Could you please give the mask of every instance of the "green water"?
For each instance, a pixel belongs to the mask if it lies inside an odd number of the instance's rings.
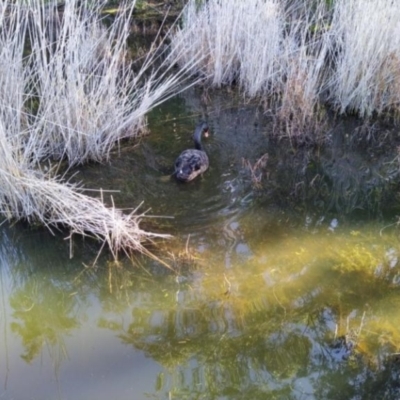
[[[52,234],[18,225],[11,227],[3,225],[0,232],[0,399],[347,399],[394,399],[400,397],[398,352],[400,346],[399,311],[400,299],[399,238],[396,224],[398,170],[395,146],[371,152],[356,141],[346,139],[357,127],[357,121],[341,122],[336,139],[317,149],[292,149],[288,141],[273,139],[272,124],[255,106],[238,102],[231,93],[211,94],[208,100],[193,90],[155,110],[149,117],[150,134],[138,143],[123,143],[108,164],[83,166],[75,177],[89,187],[115,191],[104,196],[127,210],[144,202],[142,209],[163,218],[149,218],[144,221],[146,228],[174,234],[174,239],[160,243],[153,251],[172,268],[136,255],[132,261],[122,257],[117,264],[105,252],[96,260],[98,245],[75,237],[72,244],[64,239],[65,233]],[[176,155],[192,145],[190,137],[197,120],[206,118],[213,135],[204,143],[210,159],[210,168],[202,178],[186,186],[168,178]],[[261,193],[253,189],[243,159],[253,163],[266,152],[269,156]]]

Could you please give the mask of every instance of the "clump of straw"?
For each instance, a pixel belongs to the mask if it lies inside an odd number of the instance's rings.
[[[138,136],[145,125],[145,113],[181,89],[180,85],[194,62],[188,63],[180,73],[170,74],[170,64],[158,66],[157,52],[151,52],[138,72],[134,73],[127,55],[127,39],[130,32],[129,22],[135,2],[124,2],[119,13],[111,24],[105,24],[102,8],[106,2],[81,2],[77,0],[66,1],[63,13],[58,12],[55,1],[29,0],[11,4],[0,2],[0,123],[0,211],[7,219],[25,219],[29,221],[39,221],[50,229],[60,225],[69,228],[71,232],[94,237],[107,243],[115,257],[120,249],[146,251],[141,243],[146,240],[168,236],[143,231],[138,225],[144,215],[126,214],[114,207],[107,208],[101,200],[89,197],[73,185],[63,182],[61,178],[42,168],[43,162],[66,159],[71,166],[93,160],[98,161],[107,159],[115,143],[124,138]]]
[[[173,48],[182,55],[178,60],[183,64],[198,52],[204,55],[197,69],[212,86],[237,83],[244,94],[251,97],[260,96],[269,107],[272,101],[278,118],[288,124],[292,131],[299,131],[301,135],[307,134],[307,129],[315,125],[321,115],[319,111],[322,105],[328,104],[340,113],[354,112],[363,117],[369,118],[374,114],[384,116],[392,112],[400,116],[400,8],[395,0],[338,0],[333,2],[298,0],[209,0],[200,6],[196,0],[189,0],[185,11],[183,24],[173,37]]]
[[[315,26],[321,27],[326,13],[326,6],[308,7],[294,2],[289,6],[289,2],[281,0],[252,0],[244,2],[239,0],[222,1],[208,0],[202,7],[198,7],[195,0],[190,0],[185,10],[183,27],[177,31],[173,39],[173,48],[176,52],[180,50],[182,55],[180,61],[183,65],[198,52],[205,54],[198,66],[199,70],[210,84],[214,86],[237,83],[244,94],[250,97],[260,96],[268,106],[272,103],[277,111],[276,115],[278,119],[289,122],[290,131],[299,131],[301,135],[307,130],[308,124],[312,119],[320,95],[322,78],[325,72],[324,59],[329,48],[329,42],[326,35],[312,32]],[[190,42],[192,46],[183,48],[185,42]]]
[[[339,110],[343,113],[349,110],[357,113],[363,117],[370,117],[373,113],[382,114],[392,111],[400,112],[400,8],[397,2],[390,0],[356,0],[352,1],[338,0],[335,3],[334,13],[331,28],[331,33],[336,43],[337,51],[335,61],[336,67],[330,84],[331,98]]]

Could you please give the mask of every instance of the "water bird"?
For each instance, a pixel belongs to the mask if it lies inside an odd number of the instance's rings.
[[[187,149],[183,151],[175,161],[175,170],[174,174],[179,181],[186,182],[190,182],[209,168],[209,160],[207,155],[203,149],[201,142],[202,136],[208,137],[209,129],[206,122],[201,122],[196,127],[193,136],[195,147],[195,149]]]

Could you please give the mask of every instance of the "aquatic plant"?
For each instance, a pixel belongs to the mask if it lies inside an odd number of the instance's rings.
[[[151,51],[135,73],[127,53],[127,39],[130,33],[130,19],[135,3],[127,1],[120,5],[120,11],[110,23],[102,13],[103,1],[90,3],[73,0],[66,2],[63,12],[58,11],[56,2],[45,3],[40,0],[12,3],[0,1],[0,133],[0,212],[8,219],[24,219],[30,222],[38,221],[49,228],[62,226],[74,233],[91,236],[107,243],[115,257],[120,249],[146,251],[142,245],[143,240],[166,236],[143,231],[138,226],[143,215],[125,214],[114,207],[104,206],[102,195],[98,199],[86,196],[79,187],[64,182],[62,176],[57,176],[61,161],[67,160],[69,167],[92,160],[106,161],[114,144],[125,138],[137,137],[145,127],[145,116],[148,111],[167,98],[182,89],[183,78],[194,62],[189,63],[185,72],[170,74],[170,64],[159,63],[160,52]]]
[[[39,272],[50,253],[45,251],[27,258],[25,246],[30,241],[25,234],[23,240],[2,233],[3,260],[18,262],[5,280],[10,302],[5,309],[11,318],[1,318],[6,333],[9,319],[12,334],[7,335],[11,360],[18,360],[20,355],[34,366],[41,360],[49,360],[56,371],[67,362],[74,366],[80,363],[82,351],[81,343],[70,344],[69,339],[90,333],[92,337],[109,337],[116,354],[139,351],[156,365],[157,381],[156,395],[161,399],[166,392],[178,393],[178,398],[191,398],[196,389],[204,398],[220,397],[236,388],[238,395],[230,398],[269,398],[277,386],[289,394],[307,379],[311,382],[307,393],[322,393],[318,398],[336,398],[337,386],[330,383],[341,373],[340,389],[359,381],[357,393],[369,393],[370,383],[388,368],[394,371],[388,360],[397,361],[400,344],[400,332],[396,318],[399,306],[399,249],[397,237],[387,231],[379,236],[380,225],[362,225],[361,231],[352,231],[350,226],[342,225],[333,233],[326,222],[309,227],[268,231],[261,229],[267,218],[267,212],[240,222],[240,240],[235,243],[204,246],[194,259],[191,247],[204,242],[202,237],[176,245],[176,272],[149,275],[147,269],[134,270],[120,266],[99,263],[95,273],[91,268],[80,269],[77,262],[68,263],[70,268],[57,259],[44,275]],[[250,246],[249,256],[227,259],[243,242]],[[93,354],[102,349],[104,340],[100,340],[99,348],[92,349]],[[260,388],[260,395],[255,397],[253,387]],[[319,379],[313,380],[317,370]]]

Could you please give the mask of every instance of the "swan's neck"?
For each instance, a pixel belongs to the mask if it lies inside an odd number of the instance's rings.
[[[207,132],[208,131],[208,127],[206,123],[202,123],[197,126],[193,135],[195,146],[196,149],[199,150],[203,151],[203,148],[201,142],[203,132]]]
[[[203,151],[203,147],[202,146],[201,141],[196,141],[195,139],[195,149],[202,151]]]

